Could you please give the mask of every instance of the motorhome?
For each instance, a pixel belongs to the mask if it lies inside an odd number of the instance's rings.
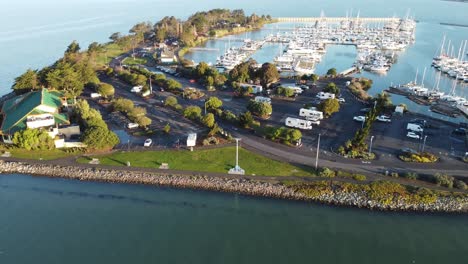
[[[422,132],[423,130],[423,128],[418,124],[408,123],[407,126],[407,130],[413,131],[416,132]]]
[[[264,88],[260,85],[250,84],[246,83],[242,83],[240,84],[239,84],[241,88],[247,88],[251,87],[253,89],[252,93],[255,94],[257,94],[262,93],[263,89]]]
[[[331,99],[335,99],[335,94],[332,93],[320,92],[315,96],[319,99],[322,100]]]
[[[289,127],[297,128],[302,129],[308,129],[308,130],[312,129],[312,122],[307,120],[299,119],[297,118],[287,117],[285,121],[285,125]]]
[[[196,133],[190,133],[189,135],[188,133],[187,142],[187,147],[194,147],[196,145],[197,135]]]
[[[323,116],[323,112],[315,110],[316,109],[311,109],[301,108],[299,112],[299,116],[304,117],[308,120],[320,120],[324,118]]]
[[[255,102],[264,103],[272,104],[271,103],[271,99],[267,97],[257,96],[255,98]]]

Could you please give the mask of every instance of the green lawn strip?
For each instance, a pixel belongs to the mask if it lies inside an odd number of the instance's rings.
[[[12,149],[8,150],[13,158],[27,159],[36,160],[52,160],[56,159],[63,158],[79,154],[80,153],[68,153],[64,151],[59,149],[49,150],[35,150],[15,149]]]
[[[196,150],[192,152],[185,150],[175,151],[177,150],[157,151],[129,152],[120,152],[109,155],[97,156],[103,165],[126,166],[128,160],[133,167],[157,168],[163,163],[168,163],[170,168],[176,170],[186,170],[206,172],[214,172],[225,173],[235,165],[235,147],[227,147],[222,148],[203,150]],[[313,176],[313,170],[299,167],[283,162],[276,161],[257,154],[253,153],[241,148],[239,151],[239,165],[246,171],[246,175],[281,176]],[[77,162],[84,163],[89,162],[90,158],[80,158]]]
[[[145,58],[138,58],[126,57],[122,62],[122,64],[131,65],[138,65],[142,64],[143,65],[147,63],[147,59]]]

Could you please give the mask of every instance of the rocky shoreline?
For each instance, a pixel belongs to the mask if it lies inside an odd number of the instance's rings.
[[[468,198],[442,197],[437,198],[436,202],[429,204],[408,204],[402,201],[388,205],[368,199],[365,193],[351,192],[336,192],[329,194],[322,194],[316,197],[310,197],[290,187],[278,183],[240,178],[231,178],[213,177],[201,175],[192,176],[167,173],[121,170],[115,170],[100,168],[92,168],[73,166],[63,166],[47,164],[29,164],[25,162],[4,161],[0,159],[0,173],[15,173],[60,178],[64,178],[85,181],[93,181],[119,183],[140,184],[181,188],[197,189],[211,191],[236,193],[262,197],[304,201],[312,201],[327,204],[365,208],[380,210],[402,211],[435,212],[468,213]]]

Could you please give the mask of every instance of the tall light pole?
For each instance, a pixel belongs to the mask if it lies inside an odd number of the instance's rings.
[[[372,152],[372,145],[374,137],[375,136],[371,136],[370,141],[369,152],[369,156]]]
[[[321,134],[319,133],[318,137],[317,148],[316,155],[315,168],[317,171],[318,167],[318,159],[319,155],[320,141]]]
[[[235,167],[230,169],[228,172],[230,174],[235,174],[244,175],[245,173],[245,171],[241,168],[240,167],[238,163],[238,156],[239,158],[238,149],[238,145],[240,138],[235,138],[236,142],[236,163]]]
[[[150,74],[149,78],[150,94],[154,93],[153,92],[152,85],[152,79],[151,81],[152,77],[152,74]]]
[[[424,138],[421,152],[424,152],[425,145],[427,137],[427,135],[425,135]]]
[[[204,106],[204,115],[208,114],[207,113],[207,106],[206,105],[208,101],[205,101]]]

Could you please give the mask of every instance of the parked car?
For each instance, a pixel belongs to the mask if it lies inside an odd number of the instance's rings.
[[[146,147],[150,147],[152,144],[152,139],[149,138],[145,140],[143,146]]]
[[[388,116],[382,115],[381,115],[376,118],[376,119],[381,122],[389,122],[387,123],[391,122],[391,120]]]
[[[401,149],[401,152],[406,153],[413,154],[417,154],[418,152],[410,148],[405,148]]]
[[[300,85],[299,87],[306,90],[309,89],[309,86],[305,85]]]
[[[460,128],[462,127],[458,128],[452,131],[452,133],[460,135],[466,135],[467,133],[468,132],[466,128]]]
[[[355,116],[354,115],[353,120],[360,122],[364,122],[366,119],[366,117],[364,116]]]
[[[420,138],[419,134],[418,134],[414,132],[408,132],[407,134],[407,138],[408,137],[416,139],[420,139]]]
[[[337,99],[339,100],[338,101],[341,103],[345,103],[345,99],[341,97]]]
[[[128,129],[137,128],[140,126],[136,123],[128,123],[127,126]]]
[[[363,108],[359,110],[362,111],[360,112],[366,113],[370,111],[372,109],[370,108]]]

